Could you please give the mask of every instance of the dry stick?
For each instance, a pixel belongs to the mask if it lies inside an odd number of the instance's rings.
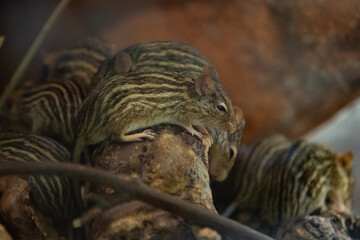
[[[0,48],[1,48],[5,39],[5,37],[4,36],[0,36]]]
[[[70,0],[61,0],[61,1],[45,23],[39,34],[37,36],[29,49],[19,65],[13,75],[9,83],[3,93],[0,99],[0,110],[11,92],[16,86],[19,81],[23,75],[26,69],[36,53],[43,42],[47,34],[60,14],[66,6]]]
[[[59,175],[74,178],[91,182],[110,186],[117,191],[125,191],[138,199],[156,207],[177,215],[187,220],[193,224],[201,226],[207,226],[234,239],[265,240],[271,240],[271,238],[243,225],[214,213],[174,196],[160,192],[144,184],[137,178],[115,175],[103,170],[77,164],[65,163],[8,163],[0,165],[0,175],[21,174]]]

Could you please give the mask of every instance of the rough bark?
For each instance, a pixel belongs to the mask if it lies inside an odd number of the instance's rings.
[[[60,224],[55,224],[52,220],[51,216],[47,216],[41,213],[36,207],[32,201],[30,191],[31,187],[27,179],[15,176],[8,177],[0,177],[0,223],[4,223],[4,231],[0,230],[0,239],[3,239],[1,234],[5,234],[6,232],[5,227],[14,239],[28,240],[53,239],[63,239],[68,235],[66,227]]]
[[[143,182],[154,188],[187,200],[209,210],[216,211],[212,203],[212,197],[209,182],[207,153],[209,146],[189,134],[180,127],[172,126],[160,126],[153,129],[159,135],[155,140],[129,143],[106,142],[94,150],[92,161],[95,167],[103,169],[116,174],[138,175]],[[156,209],[138,201],[130,201],[117,206],[97,216],[94,222],[90,236],[93,239],[111,239],[116,236],[133,239],[194,239],[190,226],[181,219],[161,210]],[[113,189],[98,185],[96,191],[110,197],[113,193]],[[218,239],[219,235],[210,230],[207,234],[212,239]],[[204,232],[194,231],[196,235],[204,235]],[[121,195],[124,201],[128,200],[127,195]]]
[[[279,236],[282,240],[310,240],[314,239],[319,240],[336,239],[341,240],[360,239],[360,217],[356,215],[349,215],[349,214],[331,211],[326,211],[317,216],[308,216],[303,219],[296,224],[284,233]]]
[[[2,177],[0,180],[1,196],[0,200],[0,204],[1,222],[6,225],[12,236],[16,239],[29,239],[29,235],[35,240],[42,239],[42,233],[36,225],[35,219],[36,217],[34,209],[31,205],[30,200],[30,188],[29,183],[27,180],[14,176],[9,177]]]

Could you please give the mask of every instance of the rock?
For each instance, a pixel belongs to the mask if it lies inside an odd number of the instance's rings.
[[[210,210],[216,212],[212,202],[212,197],[209,182],[207,153],[209,146],[203,145],[201,141],[192,136],[183,129],[176,126],[159,126],[152,129],[159,135],[153,141],[147,140],[140,142],[125,143],[107,142],[96,148],[92,156],[93,164],[97,167],[116,174],[129,175],[137,174],[142,181],[150,186],[163,192],[177,196]],[[194,238],[188,224],[181,219],[161,210],[156,209],[138,201],[129,201],[128,196],[120,194],[119,199],[123,197],[123,203],[101,214],[95,218],[90,236],[94,239],[111,239],[115,236],[129,237],[133,239],[189,239]],[[97,186],[97,192],[110,197],[115,193],[112,189],[102,186]],[[215,235],[219,236],[215,231]]]
[[[7,231],[4,226],[0,224],[0,239],[5,240],[12,240],[12,238]]]
[[[22,240],[30,239],[39,240],[43,238],[43,235],[40,229],[37,227],[35,219],[36,217],[34,209],[31,205],[29,196],[30,190],[30,186],[28,181],[24,179],[14,176],[8,177],[1,177],[0,182],[0,193],[1,191],[0,206],[1,222],[5,222],[8,224],[11,235],[16,239],[24,239]]]
[[[347,240],[356,239],[360,239],[359,228],[360,218],[356,215],[351,215],[343,213],[331,211],[327,211],[317,216],[308,216],[293,226],[282,234],[281,239],[284,240],[296,240],[325,239],[323,240],[332,239]]]

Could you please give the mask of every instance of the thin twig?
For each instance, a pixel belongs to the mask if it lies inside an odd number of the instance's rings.
[[[0,48],[1,48],[4,42],[5,38],[4,36],[0,36]]]
[[[59,175],[78,179],[100,184],[111,186],[117,191],[125,191],[132,195],[138,199],[155,207],[177,215],[189,221],[190,223],[201,226],[207,226],[234,239],[265,240],[271,240],[271,238],[243,225],[204,209],[196,205],[183,200],[177,197],[166,194],[149,187],[143,183],[137,178],[133,178],[126,176],[122,177],[110,173],[103,170],[76,164],[64,163],[7,163],[0,166],[0,175],[21,174]]]
[[[2,95],[0,99],[0,110],[11,92],[16,86],[19,81],[23,75],[26,69],[38,50],[47,35],[47,34],[55,22],[59,15],[70,1],[71,0],[61,0],[61,1],[45,23],[39,34],[37,36],[14,73]]]

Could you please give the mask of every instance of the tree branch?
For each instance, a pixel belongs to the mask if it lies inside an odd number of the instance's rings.
[[[102,170],[77,164],[65,163],[7,163],[0,165],[0,175],[10,175],[15,174],[26,175],[30,174],[53,175],[59,175],[83,180],[99,184],[103,184],[111,186],[117,191],[125,191],[134,196],[138,199],[152,205],[157,208],[164,210],[179,216],[187,220],[193,224],[201,226],[207,226],[217,231],[234,239],[265,240],[270,240],[271,238],[236,222],[201,208],[196,205],[183,200],[177,197],[166,194],[155,190],[142,183],[138,178],[126,176],[121,177]]]
[[[5,39],[5,37],[4,36],[0,36],[0,48],[1,48]]]
[[[37,36],[29,49],[14,73],[11,79],[3,93],[0,99],[0,110],[11,92],[16,86],[19,81],[23,75],[26,69],[38,50],[47,35],[47,34],[60,14],[66,6],[70,0],[61,0],[61,1],[45,23],[39,34]]]

